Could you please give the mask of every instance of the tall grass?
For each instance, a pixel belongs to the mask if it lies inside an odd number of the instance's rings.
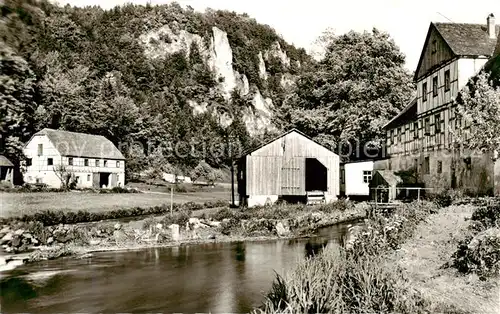
[[[307,259],[298,265],[296,269],[284,278],[278,276],[262,308],[255,311],[265,313],[423,313],[425,308],[423,300],[416,290],[412,288],[400,269],[392,265],[388,265],[382,256],[360,257],[342,250],[327,248],[321,255]]]
[[[436,204],[429,202],[404,204],[390,216],[376,214],[366,225],[349,248],[328,246],[320,255],[305,260],[292,272],[284,278],[277,276],[262,308],[255,312],[272,313],[423,313],[430,307],[411,285],[400,268],[388,262],[386,253],[396,248],[414,233],[417,225],[437,210]]]

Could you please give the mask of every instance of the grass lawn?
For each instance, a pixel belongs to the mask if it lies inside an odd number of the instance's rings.
[[[451,305],[468,313],[500,313],[500,293],[498,279],[491,279],[483,282],[475,275],[465,276],[460,274],[453,268],[441,269],[442,265],[449,261],[451,256],[456,251],[459,240],[464,239],[469,222],[464,219],[471,217],[474,207],[470,205],[452,206],[442,209],[439,213],[430,216],[427,223],[422,223],[418,226],[415,236],[406,242],[396,254],[396,260],[407,272],[412,283],[416,284],[416,288],[422,292],[428,300],[433,300],[437,303]]]
[[[26,214],[32,214],[38,211],[51,210],[64,210],[73,211],[86,210],[91,212],[102,211],[134,207],[148,207],[161,205],[170,203],[170,194],[158,192],[122,194],[102,194],[78,192],[52,193],[0,193],[0,217],[20,216]],[[184,193],[174,193],[174,203],[182,203],[189,202],[204,203],[205,201],[224,200],[230,201],[230,190],[219,189],[214,191],[206,190]]]

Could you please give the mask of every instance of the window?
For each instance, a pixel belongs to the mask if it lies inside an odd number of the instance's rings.
[[[89,160],[88,159],[84,159],[84,166],[89,166]]]
[[[414,125],[414,139],[418,139],[419,136],[418,131],[419,133],[418,126],[418,122],[415,122]]]
[[[431,53],[434,54],[437,52],[437,41],[435,40],[433,40],[432,43]]]
[[[423,169],[425,174],[429,174],[430,172],[430,168],[429,157],[425,157],[424,162]]]
[[[433,90],[433,97],[436,97],[438,94],[438,77],[436,76],[435,77],[434,76],[432,80],[433,88],[432,86]]]
[[[38,156],[42,156],[43,154],[43,144],[38,144]]]
[[[116,161],[116,167],[119,168],[120,168],[120,161]]]
[[[47,165],[51,166],[52,164],[53,166],[53,158],[48,158],[47,161]]]
[[[36,183],[39,184],[43,183],[42,178],[36,178]]]
[[[450,70],[446,70],[444,74],[445,87],[445,91],[449,91],[450,89],[451,84],[450,79]]]
[[[107,167],[107,160],[104,160],[103,165],[105,167]]]
[[[91,180],[91,176],[89,173],[87,176],[87,181],[89,182]]]
[[[401,143],[402,143],[402,129],[400,128],[397,129],[398,137],[398,142]]]
[[[76,176],[76,183],[80,183],[80,177],[78,176]]]
[[[435,115],[435,132],[436,134],[441,133],[441,121],[440,114],[436,114],[438,115]]]
[[[428,135],[430,134],[430,123],[429,118],[426,118],[425,121],[425,126],[424,124],[425,129],[425,133],[423,134]]]
[[[427,87],[427,82],[424,82],[422,86],[422,98],[424,102],[427,101],[427,96],[428,92]]]
[[[68,159],[68,165],[71,165],[72,167],[73,163],[73,159],[74,158],[70,157]]]
[[[442,173],[442,161],[438,161],[437,164],[437,173],[440,174]]]
[[[100,166],[100,160],[96,159],[95,162],[95,166],[98,167]]]
[[[32,158],[27,158],[26,161],[26,166],[31,166],[32,164]]]
[[[370,183],[370,182],[372,178],[372,171],[363,171],[363,182],[366,183]]]

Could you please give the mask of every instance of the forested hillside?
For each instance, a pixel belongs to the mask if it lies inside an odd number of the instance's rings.
[[[201,155],[202,144],[209,148],[227,141],[227,136],[248,146],[251,135],[256,138],[272,129],[270,118],[276,106],[281,103],[293,78],[310,60],[305,51],[289,45],[268,26],[259,24],[247,16],[224,11],[196,12],[190,8],[184,9],[177,4],[154,6],[127,5],[106,11],[98,7],[77,8],[55,6],[45,1],[8,1],[2,5],[1,43],[2,71],[2,114],[7,117],[2,123],[2,152],[14,159],[19,155],[19,146],[36,131],[46,127],[101,134],[119,145],[130,160],[136,158],[141,161],[130,165],[146,165],[143,154],[152,154],[151,150],[167,149],[167,162],[193,168],[202,157],[187,153],[194,149]],[[223,153],[207,153],[207,162],[216,166],[225,162]],[[132,142],[141,143],[145,151],[125,149]]]
[[[172,172],[171,166],[185,173],[204,160],[212,166],[221,167],[239,152],[284,129],[297,127],[319,140],[330,144],[343,139],[380,137],[382,124],[404,106],[412,92],[409,74],[403,69],[404,57],[387,34],[378,32],[325,37],[326,57],[317,63],[302,49],[298,49],[284,41],[270,26],[260,24],[248,16],[225,11],[208,10],[202,13],[174,4],[155,6],[126,5],[105,11],[99,7],[76,8],[68,6],[62,7],[43,1],[5,0],[1,6],[0,41],[0,132],[0,152],[18,163],[22,145],[37,131],[45,127],[104,135],[116,144],[127,158],[127,170],[137,172],[151,167]]]

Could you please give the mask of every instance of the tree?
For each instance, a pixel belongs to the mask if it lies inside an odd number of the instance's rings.
[[[199,180],[200,178],[204,178],[207,182],[210,185],[214,185],[216,181],[220,180],[222,179],[222,175],[219,169],[214,169],[208,164],[204,161],[201,161],[193,170],[191,173],[191,179],[195,182]]]
[[[334,147],[341,142],[353,144],[373,141],[379,145],[384,137],[383,125],[406,105],[414,93],[410,75],[404,67],[405,58],[389,35],[375,29],[371,32],[360,33],[352,32],[339,36],[328,34],[325,57],[316,65],[309,68],[298,79],[295,90],[287,98],[284,105],[278,112],[278,124],[284,128],[296,127],[324,144]]]
[[[4,154],[10,159],[17,162],[22,154],[23,143],[28,139],[32,131],[30,127],[34,113],[35,104],[34,99],[34,87],[35,77],[28,64],[23,58],[15,54],[14,51],[0,42],[0,146],[0,154]]]
[[[54,166],[54,172],[56,176],[60,179],[61,183],[61,187],[64,189],[71,189],[75,187],[76,186],[76,182],[75,177],[73,172],[68,169],[65,165],[61,164]]]
[[[478,150],[492,152],[496,152],[500,151],[500,87],[494,87],[492,83],[489,79],[489,73],[483,72],[469,82],[460,93],[456,101],[457,106],[456,108],[457,118],[459,122],[455,130],[452,130],[455,143],[472,150]]]

